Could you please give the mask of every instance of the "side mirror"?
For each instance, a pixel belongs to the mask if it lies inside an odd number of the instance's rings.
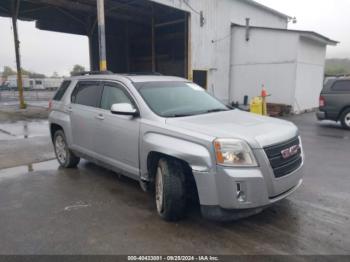
[[[130,104],[126,103],[121,103],[117,104],[113,104],[111,108],[111,112],[112,114],[121,115],[132,116],[136,116],[138,115],[138,111]]]

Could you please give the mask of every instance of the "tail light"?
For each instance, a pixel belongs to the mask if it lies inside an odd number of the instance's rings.
[[[326,102],[324,97],[322,96],[320,96],[319,101],[319,107],[325,107],[326,106]]]
[[[51,110],[52,108],[52,100],[49,100],[48,109]]]

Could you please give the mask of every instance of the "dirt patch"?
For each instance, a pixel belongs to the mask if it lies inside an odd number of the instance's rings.
[[[7,121],[11,122],[16,121],[20,121],[32,119],[47,119],[49,114],[49,110],[47,108],[35,107],[29,107],[26,109],[22,110],[15,108],[8,108],[0,107],[0,122],[7,122]]]

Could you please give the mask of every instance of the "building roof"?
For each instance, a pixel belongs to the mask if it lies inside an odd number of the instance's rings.
[[[305,38],[306,38],[319,42],[329,45],[333,45],[334,46],[340,43],[325,36],[320,34],[313,31],[297,30],[280,28],[262,27],[255,26],[251,26],[248,28],[255,29],[267,30],[280,31],[290,33],[297,33],[301,36]],[[240,27],[244,28],[247,26],[232,23],[232,26]]]
[[[273,14],[281,17],[282,18],[289,19],[293,18],[289,16],[276,10],[264,5],[257,2],[253,0],[238,0],[245,3],[256,7],[265,11],[269,12]]]

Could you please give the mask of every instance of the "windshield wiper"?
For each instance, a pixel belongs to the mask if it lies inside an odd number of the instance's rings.
[[[185,114],[175,114],[164,116],[167,117],[176,118],[183,117],[187,117],[199,115],[210,113],[220,112],[224,111],[228,111],[232,109],[225,109],[221,108],[219,109],[212,109],[204,111],[191,113],[187,114],[183,113]]]
[[[168,115],[164,117],[176,118],[185,117],[193,116],[196,114],[171,114],[173,115]]]
[[[229,111],[229,109],[224,109],[220,108],[222,109],[213,109],[205,111],[204,113],[213,113],[218,112]]]

